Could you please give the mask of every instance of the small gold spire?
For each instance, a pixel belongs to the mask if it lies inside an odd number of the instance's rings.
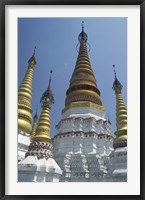
[[[50,75],[48,89],[44,92],[40,101],[41,103],[42,109],[38,123],[38,125],[36,129],[36,133],[34,137],[33,136],[33,141],[37,141],[46,142],[50,143],[51,139],[50,134],[50,111],[52,103],[54,103],[54,99],[50,86],[51,82],[51,78],[52,70],[50,71]]]
[[[116,122],[117,130],[114,134],[116,135],[116,137],[114,141],[114,148],[122,147],[127,146],[127,110],[123,100],[121,90],[122,90],[122,86],[120,82],[118,80],[116,76],[115,65],[113,65],[115,78],[113,85],[113,90],[115,91],[116,99]]]
[[[29,59],[28,64],[28,68],[25,75],[23,80],[18,90],[18,131],[21,132],[31,133],[32,129],[31,123],[32,121],[32,107],[31,103],[32,99],[32,83],[33,77],[34,67],[36,63],[35,56],[34,58],[35,52],[36,47],[35,46],[34,52],[31,58]]]
[[[71,78],[69,87],[67,91],[66,96],[65,107],[67,107],[72,104],[70,103],[77,102],[91,102],[99,105],[102,106],[102,100],[101,102],[100,92],[98,88],[97,87],[96,80],[90,62],[87,50],[87,35],[84,31],[84,22],[82,22],[82,32],[80,33],[78,39],[79,37],[80,44],[78,56],[75,67],[74,71]]]

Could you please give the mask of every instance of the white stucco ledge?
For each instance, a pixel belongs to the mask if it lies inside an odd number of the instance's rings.
[[[28,156],[23,160],[18,163],[18,181],[21,182],[59,182],[59,178],[62,174],[62,170],[61,169],[52,157],[47,160],[44,158],[39,159],[35,156]]]

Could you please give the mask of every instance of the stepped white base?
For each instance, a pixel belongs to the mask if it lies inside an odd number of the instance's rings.
[[[110,165],[109,169],[108,174],[106,177],[106,181],[111,182],[127,182],[127,147],[122,147],[115,149],[110,155]]]
[[[47,161],[45,158],[42,158],[38,160],[36,156],[29,156],[24,159],[24,160],[19,162],[18,165],[18,182],[59,182],[59,179],[62,173],[62,171],[58,165],[53,158],[49,158]]]
[[[85,155],[81,153],[75,153],[77,154],[72,154],[60,155],[56,157],[55,158],[57,162],[60,166],[63,171],[63,175],[60,177],[60,181],[63,182],[102,182],[103,180],[103,178],[107,172],[109,163],[109,157],[105,155],[99,156],[95,154],[89,154]]]
[[[55,136],[53,140],[53,152],[54,158],[63,171],[63,175],[61,176],[60,181],[77,182],[99,182],[103,181],[104,177],[108,170],[109,160],[109,156],[113,149],[113,138],[111,135],[111,129],[112,129],[111,125],[108,121],[103,118],[97,116],[98,113],[95,113],[93,110],[89,109],[89,114],[84,114],[88,112],[87,108],[81,108],[79,113],[77,114],[78,109],[71,108],[64,113],[63,112],[63,117],[56,127],[57,134]]]

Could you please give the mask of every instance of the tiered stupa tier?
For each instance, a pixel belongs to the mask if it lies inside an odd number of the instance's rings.
[[[53,141],[54,149],[54,157],[59,165],[63,170],[63,176],[61,177],[61,181],[102,181],[105,173],[107,173],[108,167],[109,162],[108,157],[111,152],[113,148],[113,138],[111,134],[112,129],[111,124],[108,120],[105,119],[105,110],[102,104],[100,94],[93,71],[88,54],[87,47],[87,43],[88,37],[84,30],[84,24],[82,24],[82,30],[78,37],[80,44],[78,56],[76,63],[76,65],[71,78],[69,87],[66,93],[65,107],[62,111],[62,118],[56,127],[57,134],[55,136]]]
[[[38,123],[35,133],[35,134],[32,139],[32,141],[29,147],[28,151],[25,156],[25,159],[19,162],[19,181],[24,182],[59,182],[59,177],[61,174],[61,170],[53,158],[52,153],[52,148],[50,132],[50,113],[51,105],[54,101],[53,95],[50,86],[51,80],[51,76],[50,76],[48,89],[44,92],[40,101],[41,103],[42,109]],[[29,174],[31,171],[31,177]]]

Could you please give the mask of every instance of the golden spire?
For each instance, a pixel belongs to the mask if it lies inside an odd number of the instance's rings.
[[[44,92],[40,101],[42,108],[42,109],[38,123],[38,125],[36,129],[36,133],[34,137],[33,136],[33,141],[37,141],[46,142],[50,143],[51,138],[50,135],[50,114],[51,104],[54,103],[54,99],[51,89],[50,90],[51,79],[52,69],[50,72],[50,77],[49,82],[48,89]]]
[[[28,64],[28,68],[25,75],[23,80],[18,90],[18,131],[21,132],[21,131],[24,132],[31,133],[32,128],[31,124],[32,120],[32,108],[31,104],[32,98],[32,83],[33,77],[34,67],[36,63],[35,55],[35,51],[36,47],[35,46],[34,52],[31,58],[29,59]]]
[[[37,115],[37,111],[33,118],[33,124],[32,129],[31,136],[30,139],[32,143],[33,140],[34,135],[35,136],[37,124],[38,116]]]
[[[76,102],[91,102],[96,104],[100,106],[102,106],[102,104],[100,96],[100,92],[98,88],[97,87],[96,81],[90,62],[87,50],[87,41],[88,37],[86,33],[84,31],[84,22],[82,22],[82,30],[78,37],[80,44],[78,56],[75,67],[74,71],[71,78],[69,87],[66,93],[66,98],[65,105],[66,107],[70,105],[71,103]]]
[[[115,132],[116,138],[114,140],[114,148],[123,147],[127,146],[127,110],[126,108],[123,100],[121,91],[123,86],[121,84],[118,80],[116,76],[115,65],[113,65],[114,70],[115,78],[113,85],[113,90],[115,91],[116,99],[116,121],[117,131]]]

